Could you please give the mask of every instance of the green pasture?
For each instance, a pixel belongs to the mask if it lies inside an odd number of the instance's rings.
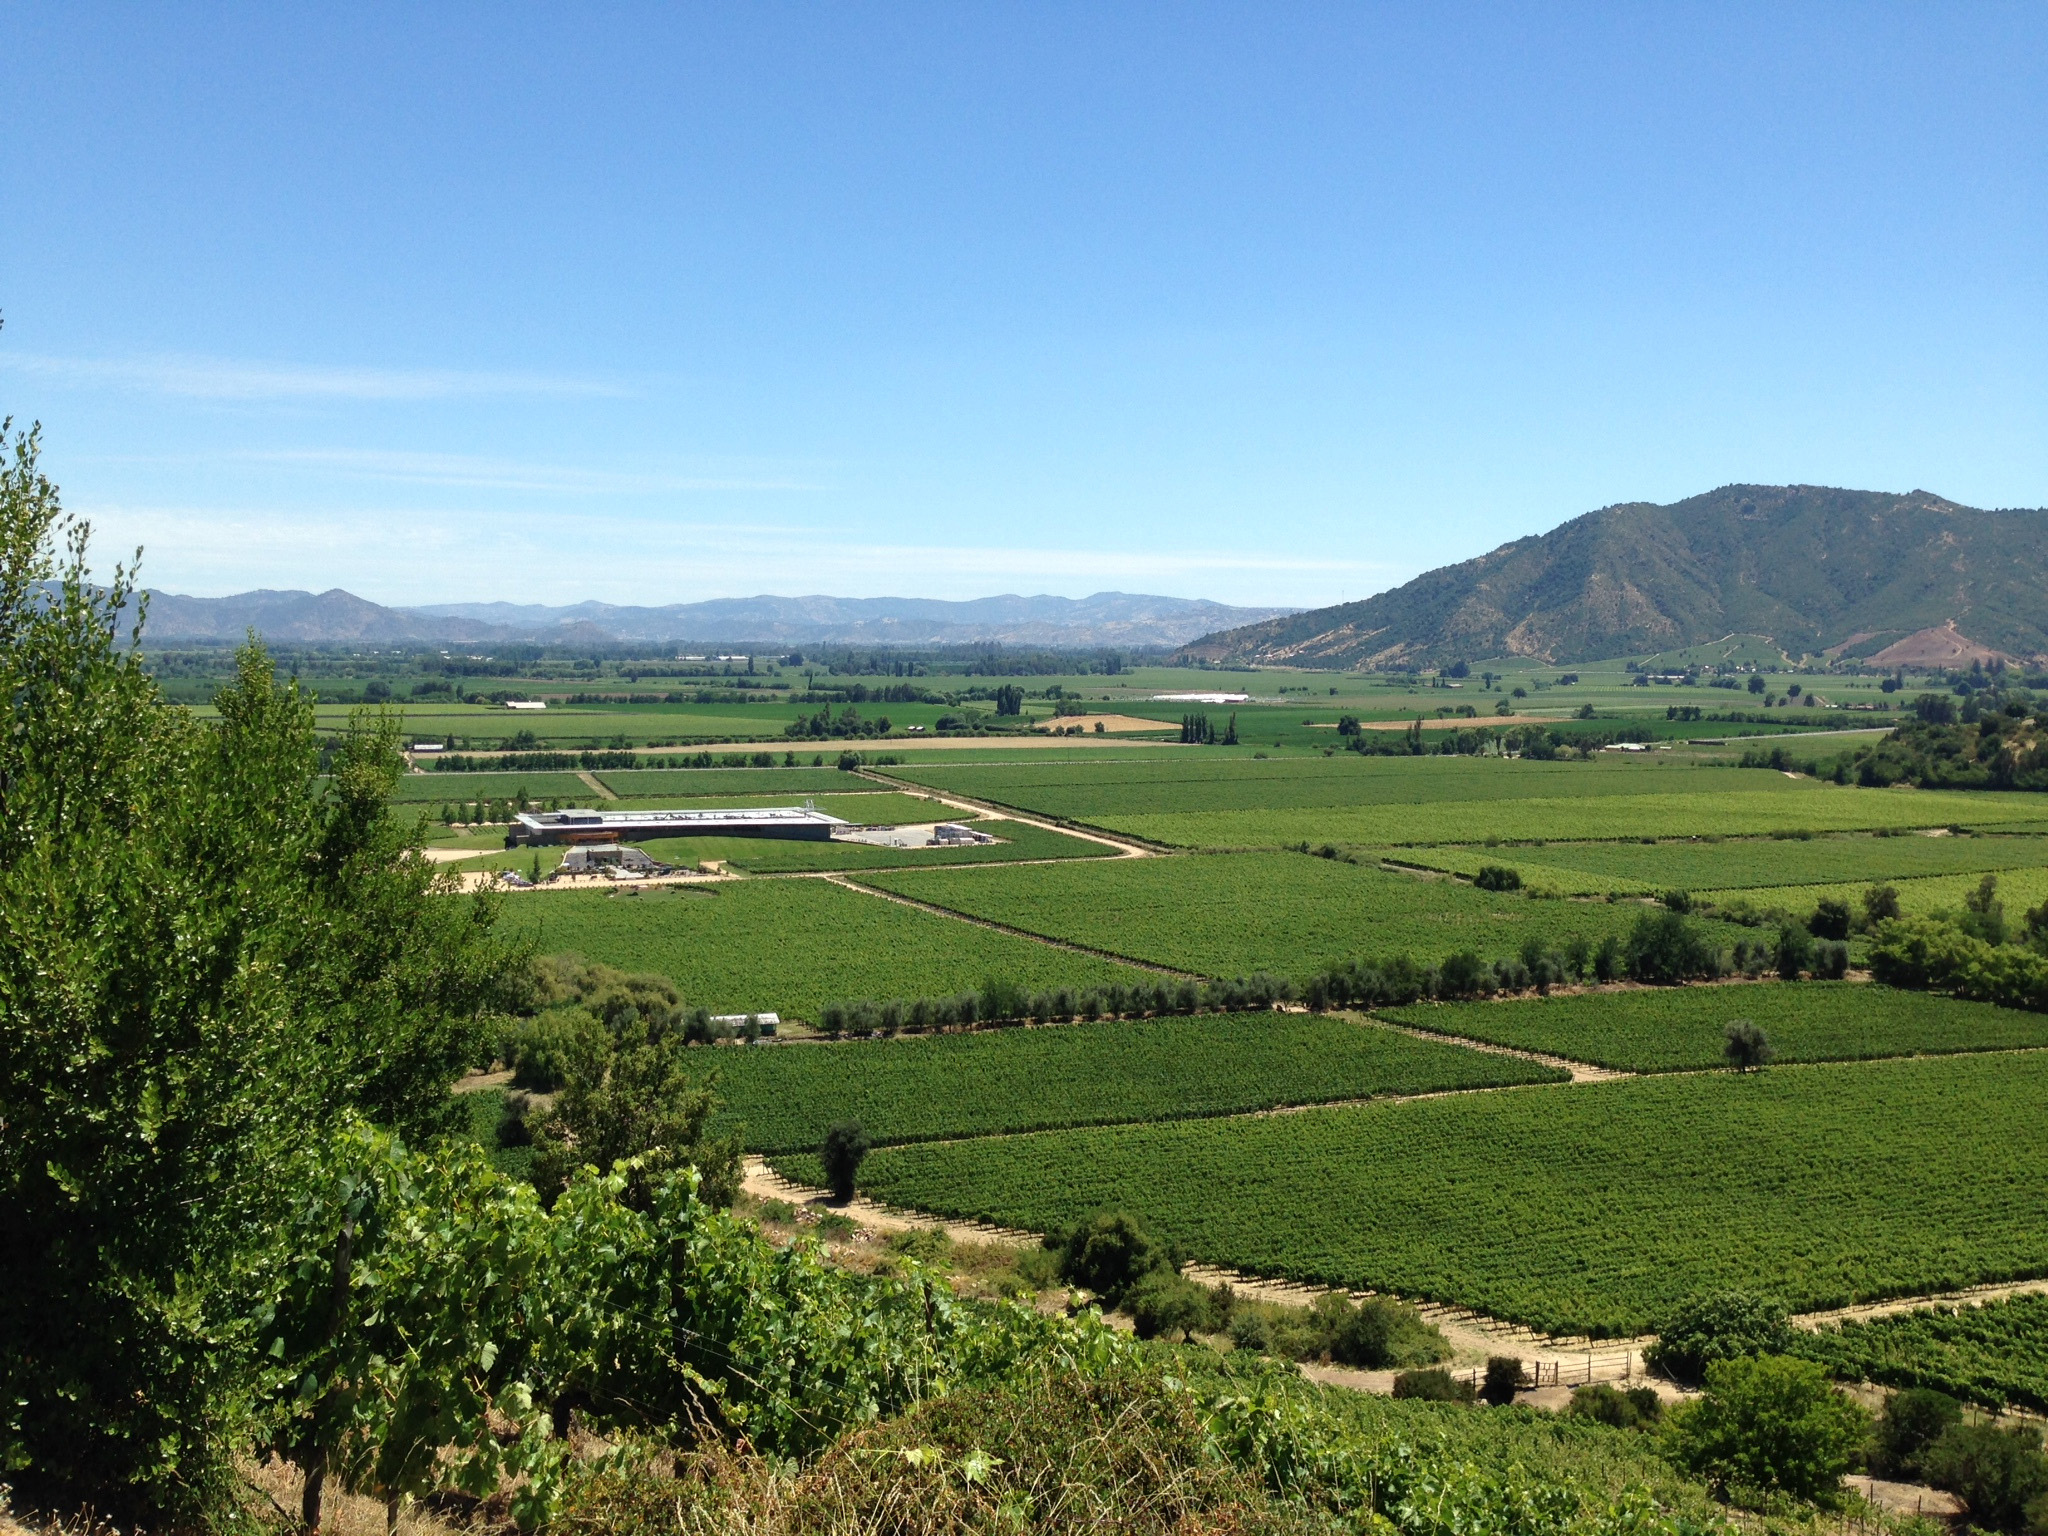
[[[571,952],[633,972],[653,972],[670,977],[690,1004],[730,1013],[770,1011],[809,1021],[830,1001],[957,994],[996,976],[1033,990],[1135,981],[1138,975],[1121,965],[935,915],[820,879],[725,882],[716,886],[631,888],[609,891],[539,891],[505,900],[501,924],[512,938],[530,940],[541,953]]]
[[[1655,1327],[1677,1303],[1696,1293],[1736,1289],[1772,1295],[1799,1311],[2048,1273],[2048,1223],[2041,1220],[2041,1180],[2048,1167],[2048,1054],[2024,1052],[1657,1076],[1251,1117],[1199,1120],[884,1148],[862,1168],[862,1187],[874,1198],[948,1215],[1047,1232],[1108,1206],[1131,1210],[1196,1260],[1307,1282],[1379,1289],[1463,1305],[1550,1331],[1630,1335]],[[815,1159],[784,1159],[791,1173],[816,1181]]]
[[[969,915],[1174,968],[1222,978],[1264,971],[1300,979],[1332,962],[1405,953],[1428,962],[1468,949],[1490,959],[1516,955],[1530,937],[1551,948],[1579,935],[1594,943],[1607,934],[1622,934],[1647,910],[1640,904],[1565,902],[1483,892],[1464,884],[1291,853],[1250,853],[974,870],[862,875],[863,882]],[[1715,933],[1718,942],[1733,940],[1730,931]]]
[[[722,1049],[715,1054],[721,1127],[743,1126],[749,1149],[780,1152],[813,1150],[831,1123],[855,1119],[877,1144],[1073,1126],[1194,1117],[1330,1101],[1564,1079],[1565,1075],[1526,1060],[1443,1045],[1339,1018],[1268,1013],[1117,1021],[884,1040]]]
[[[1466,1004],[1419,1005],[1381,1011],[1383,1017],[1424,1030],[1630,1071],[1661,1072],[1723,1066],[1724,1027],[1740,1018],[1763,1028],[1778,1062],[1847,1060],[2048,1047],[2048,1016],[1917,992],[1845,982],[1771,982],[1628,990]]]
[[[1653,893],[1671,890],[1730,890],[1744,887],[1891,881],[1943,874],[2048,867],[2048,836],[1951,837],[1843,835],[1810,838],[1657,839],[1649,842],[1549,843],[1526,846],[1444,845],[1384,850],[1391,858],[1470,876],[1489,864],[1515,867],[1527,885],[1569,895],[1605,892]]]

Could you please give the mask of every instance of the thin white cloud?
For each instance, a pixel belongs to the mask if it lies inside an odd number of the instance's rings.
[[[144,546],[143,581],[154,588],[213,597],[260,587],[322,589],[339,586],[384,604],[498,600],[563,604],[589,599],[648,606],[760,593],[967,598],[1002,592],[1059,592],[1076,597],[1108,588],[1205,596],[1228,602],[1311,606],[1369,595],[1413,573],[1392,563],[1228,550],[1118,550],[877,542],[821,537],[818,529],[579,516],[570,548],[557,520],[541,515],[406,509],[327,513],[106,504],[83,508],[95,526],[94,547],[105,559]]]
[[[542,465],[455,454],[368,450],[280,450],[239,452],[230,456],[239,462],[328,469],[393,482],[486,489],[580,495],[763,491],[769,492],[816,491],[825,487],[793,479],[649,474]]]
[[[620,397],[628,392],[617,385],[596,380],[520,371],[506,372],[345,367],[225,359],[185,355],[161,355],[92,359],[14,352],[0,355],[0,365],[72,385],[109,387],[206,400],[249,402],[331,399],[370,401],[412,401],[499,396]]]

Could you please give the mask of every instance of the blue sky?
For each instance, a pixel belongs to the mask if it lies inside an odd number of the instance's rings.
[[[2048,9],[2038,5],[937,5],[11,7],[1,65],[0,410],[45,423],[46,465],[110,553],[146,544],[145,580],[181,592],[340,585],[378,600],[677,601],[768,591],[950,596],[1114,588],[1304,606],[1360,596],[1607,503],[1675,499],[1734,480],[1929,489],[1976,506],[2048,504]]]

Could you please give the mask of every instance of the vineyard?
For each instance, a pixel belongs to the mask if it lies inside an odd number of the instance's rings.
[[[1931,1387],[1991,1407],[2017,1405],[2048,1413],[2048,1295],[2032,1294],[1976,1306],[1934,1308],[1823,1329],[1799,1340],[1799,1353],[1821,1362],[1840,1379],[1865,1380],[1896,1387]]]
[[[726,795],[695,802],[673,795],[593,802],[605,810],[726,809],[778,806],[813,802],[817,810],[857,825],[898,825],[949,820],[973,819],[975,813],[955,811],[939,802],[914,795],[877,789],[875,793],[860,792],[831,795]]]
[[[1413,876],[1292,853],[1248,853],[1167,859],[1126,860],[1090,866],[1035,866],[961,873],[892,873],[864,877],[867,883],[968,914],[1180,969],[1221,977],[1265,970],[1298,979],[1333,961],[1407,953],[1429,963],[1465,949],[1491,959],[1515,955],[1528,938],[1554,948],[1577,936],[1591,941],[1624,933],[1644,910],[1640,905],[1549,901],[1483,892],[1457,882]],[[1727,943],[1734,934],[1710,923],[1717,943]]]
[[[1984,875],[1972,873],[1893,882],[1898,892],[1902,911],[1910,917],[1945,910],[1961,910],[1965,898],[1976,891]],[[1724,900],[1739,896],[1760,908],[1779,906],[1798,912],[1810,911],[1819,900],[1829,898],[1848,902],[1854,911],[1866,886],[1861,884],[1764,887],[1736,892],[1716,892],[1713,899]],[[2024,911],[2048,900],[2048,867],[1997,870],[1997,897],[2004,905],[2009,922],[2017,929]]]
[[[571,952],[630,971],[659,973],[672,979],[689,1004],[723,1012],[776,1011],[790,1018],[813,1019],[826,1002],[854,997],[953,994],[994,975],[1030,989],[1136,979],[1126,967],[938,916],[818,880],[778,880],[703,887],[651,888],[639,895],[576,892],[535,894],[504,902],[502,924],[514,938],[529,938],[541,953]]]
[[[1198,1260],[1312,1282],[1374,1287],[1462,1304],[1554,1331],[1636,1334],[1691,1293],[1739,1288],[1774,1294],[1799,1311],[2048,1272],[2048,1230],[2040,1219],[2041,1174],[2048,1165],[2048,1054],[1952,1057],[1643,1078],[1251,1117],[1071,1131],[880,1150],[863,1170],[863,1188],[890,1202],[1044,1231],[1108,1205],[1132,1209]],[[785,1159],[792,1173],[816,1180],[815,1160]]]
[[[771,1151],[812,1150],[833,1121],[855,1119],[877,1143],[1207,1115],[1384,1095],[1562,1080],[1565,1075],[1526,1060],[1443,1045],[1338,1018],[1266,1013],[1135,1020],[889,1040],[719,1051],[717,1057],[722,1124],[744,1126],[748,1148]]]
[[[799,797],[877,787],[832,767],[803,767],[602,770],[594,774],[617,798],[628,799],[655,796],[694,797],[766,795]]]
[[[1565,1057],[1623,1070],[1655,1072],[1717,1067],[1723,1063],[1724,1026],[1743,1017],[1762,1027],[1779,1062],[1850,1060],[2048,1046],[2048,1017],[1925,993],[1843,982],[1765,983],[1737,986],[1695,986],[1472,1004],[1425,1005],[1385,1011],[1385,1017],[1426,1030]]]
[[[1517,867],[1526,884],[1567,894],[1607,891],[1640,892],[1725,890],[1745,887],[1893,881],[1948,874],[2048,867],[2048,837],[1835,836],[1804,839],[1659,840],[1655,842],[1551,843],[1547,845],[1497,848],[1442,846],[1430,849],[1390,850],[1400,859],[1470,876],[1487,863]]]
[[[1755,787],[1637,794],[1356,805],[1343,807],[1215,812],[1128,812],[1085,818],[1106,828],[1166,844],[1195,848],[1282,847],[1301,842],[1399,846],[1487,840],[1577,840],[1764,835],[1780,832],[1819,832],[1925,828],[1997,820],[2048,827],[2048,798],[1938,791],[1900,791],[1852,788],[1778,778],[1784,789]],[[1767,775],[1751,771],[1745,781],[1753,787],[1773,782]],[[1680,770],[1669,771],[1673,786],[1686,784]]]
[[[390,797],[393,802],[437,810],[442,803],[460,803],[484,799],[515,799],[523,792],[530,800],[557,799],[582,805],[602,798],[575,772],[430,773],[401,775],[397,780]]]
[[[991,844],[965,844],[934,848],[893,848],[843,840],[824,842],[751,838],[698,837],[650,840],[642,845],[651,857],[668,862],[693,864],[703,860],[722,860],[741,872],[766,874],[818,871],[861,871],[1041,859],[1086,859],[1114,856],[1117,850],[1104,844],[1013,821],[982,820],[976,828],[1001,839]]]

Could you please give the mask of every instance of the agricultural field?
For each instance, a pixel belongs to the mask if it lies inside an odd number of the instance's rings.
[[[1540,762],[1482,758],[1231,758],[1189,752],[1174,760],[1148,764],[902,766],[887,771],[894,777],[1191,849],[1283,847],[1303,842],[1398,846],[1512,840],[1572,841],[1926,828],[1991,820],[2048,825],[2048,798],[1965,792],[1857,789],[1757,770],[1652,761]]]
[[[1529,886],[1567,895],[1614,891],[1632,894],[1858,882],[1866,884],[1942,874],[2048,867],[2048,836],[1964,837],[1847,835],[1809,838],[1660,839],[1653,842],[1550,843],[1531,846],[1440,846],[1429,849],[1389,849],[1388,855],[1413,864],[1469,875],[1488,864],[1515,867]]]
[[[1761,910],[1777,908],[1806,913],[1821,899],[1830,898],[1848,902],[1852,911],[1859,910],[1861,897],[1869,882],[1850,884],[1764,887],[1709,894],[1717,903],[1740,899]],[[1907,916],[1924,915],[1941,910],[1961,911],[1965,898],[1975,892],[1985,876],[1978,872],[1890,882],[1898,891],[1901,909]],[[2009,925],[2017,932],[2024,912],[2048,900],[2048,868],[2036,867],[1995,871],[1998,899],[2003,903]]]
[[[585,804],[602,798],[575,772],[515,772],[406,774],[399,778],[389,799],[394,803],[428,806],[438,809],[441,804],[473,801],[480,798],[517,799],[522,793],[530,800],[557,799]]]
[[[1224,977],[1265,971],[1299,980],[1333,962],[1406,953],[1430,963],[1466,949],[1490,959],[1516,955],[1531,936],[1553,948],[1578,935],[1591,941],[1625,932],[1646,909],[1642,905],[1548,901],[1517,894],[1492,894],[1446,879],[1403,874],[1295,853],[1273,852],[1123,860],[1087,866],[1031,866],[989,870],[888,873],[861,877],[867,883],[952,910],[1173,968]],[[1738,932],[1708,923],[1717,943],[1731,943]]]
[[[757,796],[800,797],[881,787],[831,767],[802,767],[602,770],[592,774],[615,798],[628,799]]]
[[[812,794],[788,795],[721,795],[692,800],[675,795],[660,795],[643,798],[604,800],[593,797],[587,802],[598,809],[613,811],[644,810],[697,810],[784,807],[809,801],[821,812],[858,825],[886,826],[974,819],[976,812],[955,810],[933,800],[872,785],[866,791],[833,795]]]
[[[1629,1071],[1660,1072],[1722,1066],[1725,1025],[1744,1018],[1763,1028],[1779,1063],[1870,1059],[1910,1055],[2048,1047],[2048,1016],[1922,993],[1847,982],[1765,983],[1626,990],[1488,1003],[1420,1005],[1382,1011],[1381,1016],[1417,1028]]]
[[[1519,1058],[1466,1050],[1335,1017],[1266,1013],[1115,1021],[871,1041],[721,1049],[715,1052],[721,1127],[744,1126],[748,1149],[777,1152],[812,1150],[835,1120],[856,1119],[877,1144],[1136,1121],[1174,1119],[1387,1095],[1561,1080],[1567,1075]]]
[[[1940,1307],[1825,1328],[1799,1339],[1797,1353],[1823,1363],[1837,1378],[1900,1387],[1930,1387],[1996,1409],[2015,1405],[2048,1413],[2048,1295],[2029,1294],[1975,1306]]]
[[[1735,1288],[1773,1294],[1797,1311],[2048,1273],[2048,1224],[2041,1220],[2040,1182],[2048,1166],[2048,1053],[1960,1056],[1635,1078],[1249,1117],[1077,1130],[881,1149],[863,1167],[863,1188],[892,1203],[1045,1232],[1109,1205],[1133,1210],[1197,1260],[1310,1282],[1374,1288],[1466,1305],[1550,1331],[1636,1335],[1690,1294]],[[816,1182],[815,1159],[794,1156],[777,1165]]]
[[[504,901],[501,925],[514,939],[530,939],[540,953],[570,952],[632,972],[651,972],[670,977],[689,1004],[727,1013],[774,1011],[795,1019],[814,1020],[827,1002],[872,997],[952,995],[999,976],[1031,989],[1137,981],[1138,976],[1121,965],[938,916],[821,880],[793,879],[623,891],[536,892]]]
[[[1116,856],[1117,850],[1103,844],[1014,821],[982,819],[975,822],[976,829],[994,835],[1000,842],[931,848],[895,848],[842,840],[819,842],[749,838],[687,838],[654,840],[641,845],[653,858],[682,865],[717,859],[746,874],[776,874],[821,871],[864,871],[1044,859],[1092,859]]]

